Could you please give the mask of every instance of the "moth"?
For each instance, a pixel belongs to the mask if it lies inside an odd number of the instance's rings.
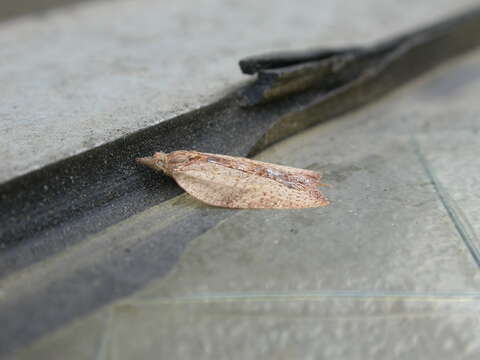
[[[162,171],[173,178],[179,186],[192,196],[210,205],[229,208],[307,208],[327,206],[330,201],[318,190],[317,186],[328,186],[320,183],[321,175],[317,172],[258,161],[240,157],[181,150],[169,153],[157,152],[151,157],[136,158],[137,162],[158,171]]]

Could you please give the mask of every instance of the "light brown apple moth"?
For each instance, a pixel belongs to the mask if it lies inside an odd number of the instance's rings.
[[[328,199],[316,188],[320,183],[321,175],[313,171],[300,169],[256,161],[245,158],[191,151],[175,151],[170,153],[157,152],[151,157],[138,158],[137,162],[148,166],[155,170],[161,170],[171,177],[188,193],[194,197],[210,205],[231,208],[308,208],[325,206],[329,204]]]

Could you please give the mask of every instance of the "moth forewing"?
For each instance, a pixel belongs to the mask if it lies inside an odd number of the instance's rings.
[[[223,155],[204,153],[200,153],[207,156],[215,158],[215,157],[232,161],[233,162],[240,162],[252,168],[269,168],[277,172],[285,174],[295,174],[314,178],[320,180],[322,175],[317,172],[310,170],[291,167],[254,160],[246,158],[229,156],[227,155]]]

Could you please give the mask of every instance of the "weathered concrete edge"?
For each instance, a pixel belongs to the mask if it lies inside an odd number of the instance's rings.
[[[11,1],[0,5],[0,21],[5,21],[17,17],[30,14],[34,14],[49,10],[56,8],[62,7],[71,6],[77,3],[89,1],[95,1],[93,0],[36,0],[34,1],[30,1],[27,3],[23,1]]]

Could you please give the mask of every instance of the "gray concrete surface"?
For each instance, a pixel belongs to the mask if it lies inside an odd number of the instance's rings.
[[[277,211],[231,211],[227,218],[188,244],[180,260],[166,277],[152,282],[142,290],[56,331],[16,355],[16,359],[102,359],[240,359],[263,358],[288,359],[477,359],[480,352],[480,266],[476,253],[479,249],[480,169],[478,165],[480,118],[480,51],[441,68],[375,104],[287,139],[259,154],[258,159],[320,170],[333,188],[324,189],[334,203],[327,208]],[[162,226],[173,217],[201,211],[203,206],[183,195],[113,227],[45,263],[24,270],[42,277],[42,272],[65,276],[55,266],[81,255],[90,246],[100,256],[109,254],[107,241],[115,241],[115,232]],[[135,242],[135,234],[121,241]]]
[[[40,167],[213,102],[246,79],[237,68],[238,59],[267,51],[305,48],[315,46],[337,46],[368,43],[431,21],[474,4],[478,4],[478,0],[405,2],[389,0],[340,1],[336,0],[272,1],[232,1],[208,0],[192,1],[121,0],[87,2],[37,15],[26,16],[0,24],[0,153],[2,164],[0,183]]]

